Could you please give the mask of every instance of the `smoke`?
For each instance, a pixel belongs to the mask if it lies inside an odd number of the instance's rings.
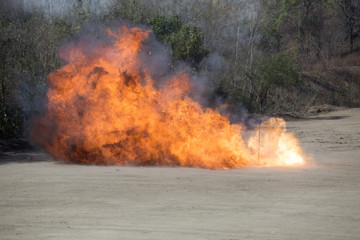
[[[137,4],[136,14],[151,16],[158,12],[165,15],[179,14],[184,21],[191,21],[200,26],[205,36],[205,42],[212,52],[200,65],[199,69],[194,71],[191,66],[179,61],[173,61],[170,47],[162,44],[156,40],[153,33],[144,43],[145,49],[141,52],[144,66],[150,73],[155,82],[156,87],[161,88],[169,78],[181,72],[189,73],[192,86],[190,96],[204,107],[218,108],[224,114],[229,116],[231,122],[247,122],[248,116],[247,112],[242,105],[229,107],[225,105],[222,98],[214,95],[214,88],[226,73],[230,65],[225,57],[229,52],[233,52],[237,42],[246,45],[246,31],[238,31],[237,25],[244,20],[255,17],[257,11],[254,7],[257,1],[238,1],[227,15],[221,14],[207,20],[206,16],[216,11],[216,0],[212,3],[205,1],[184,1],[180,3],[174,0],[158,1],[145,1],[139,0]],[[19,0],[4,1],[3,8],[12,11],[21,11],[30,13],[39,12],[48,18],[68,18],[70,22],[78,10],[82,10],[95,19],[101,14],[106,14],[116,4],[122,7],[126,1],[102,0]],[[78,41],[87,42],[88,51],[90,52],[94,46],[100,45],[108,41],[104,25],[96,21],[96,24],[88,23],[69,40],[62,48],[70,47]],[[28,87],[22,84],[20,92],[20,98],[26,109],[33,109],[36,114],[42,107],[43,101],[33,101],[35,95],[44,95],[44,91],[37,92],[36,87]],[[226,10],[225,6],[230,4],[218,2],[220,11]],[[213,45],[208,41],[206,36],[211,36]],[[207,24],[212,34],[207,33]],[[30,107],[29,102],[35,102]],[[200,19],[197,15],[205,16]],[[34,99],[41,99],[39,96]],[[65,60],[67,56],[62,56]],[[214,26],[218,26],[215,30]]]
[[[215,86],[225,73],[229,65],[226,59],[216,52],[209,54],[200,64],[198,69],[194,71],[193,67],[184,62],[173,59],[171,47],[163,44],[157,40],[154,33],[150,33],[148,38],[144,41],[141,51],[139,52],[142,68],[147,70],[154,82],[154,86],[158,89],[163,89],[166,85],[168,80],[179,74],[188,74],[191,85],[189,96],[204,108],[218,109],[221,114],[227,116],[232,123],[240,123],[250,129],[256,128],[260,122],[249,116],[248,111],[241,105],[230,106],[220,97],[214,97],[214,90]],[[80,48],[84,55],[91,55],[94,49],[111,44],[114,39],[108,37],[107,28],[113,29],[114,31],[124,25],[134,26],[123,21],[111,26],[100,22],[94,23],[87,23],[78,31],[65,43],[59,48],[60,57],[65,64],[71,61],[71,49]],[[18,77],[23,79],[18,88],[17,98],[19,103],[23,107],[26,118],[32,121],[46,110],[47,101],[46,96],[46,92],[48,88],[47,80],[40,78],[35,82],[31,81],[30,77],[25,74]],[[76,103],[81,106],[81,98]],[[150,29],[143,26],[139,26],[143,29]],[[28,132],[28,127],[25,131]]]
[[[172,60],[172,51],[170,46],[165,45],[158,41],[155,37],[154,33],[151,33],[148,38],[143,44],[144,45],[143,49],[140,54],[142,60],[142,64],[144,68],[148,69],[150,74],[156,82],[155,81],[155,86],[158,87],[162,86],[166,81],[170,75],[174,74],[175,66]]]
[[[197,69],[185,62],[174,59],[173,60],[171,48],[167,45],[165,45],[158,41],[152,32],[144,43],[144,48],[141,54],[142,63],[143,67],[149,70],[152,77],[155,81],[155,86],[160,89],[165,85],[169,79],[171,79],[178,74],[185,73],[190,77],[191,87],[189,94],[190,97],[204,108],[219,108],[225,115],[229,114],[232,115],[232,110],[222,107],[224,102],[220,99],[214,100],[214,92],[216,84],[224,75],[228,66],[226,59],[217,53],[211,53],[200,63]],[[231,119],[235,120],[235,116]],[[242,111],[243,114],[246,111]]]
[[[153,38],[142,44],[151,32],[138,27],[134,28],[123,26],[118,29],[107,29],[108,37],[103,38],[101,34],[92,39],[81,37],[61,48],[61,55],[68,64],[49,75],[50,88],[47,95],[49,101],[45,113],[34,121],[31,138],[50,153],[57,159],[65,159],[69,162],[105,165],[170,165],[200,167],[214,169],[234,168],[257,165],[264,166],[283,166],[304,164],[297,141],[291,134],[285,134],[285,122],[280,119],[270,119],[262,125],[265,130],[258,134],[254,130],[247,139],[242,136],[244,129],[242,124],[232,124],[216,110],[201,107],[188,96],[199,99],[208,88],[207,78],[192,73],[191,68],[183,63],[171,60],[167,51],[163,57],[158,50],[163,48]],[[259,143],[264,150],[262,154],[262,161],[259,161]],[[264,141],[260,143],[257,139],[260,134]],[[159,49],[151,49],[150,46],[157,46]],[[144,57],[148,62],[143,64]],[[159,80],[152,77],[159,76]],[[154,87],[154,81],[158,86]]]

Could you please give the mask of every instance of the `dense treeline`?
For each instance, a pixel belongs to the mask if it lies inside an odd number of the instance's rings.
[[[211,88],[207,96],[210,105],[221,101],[234,110],[239,105],[244,106],[252,112],[276,113],[303,110],[315,104],[330,104],[355,106],[359,103],[360,9],[360,0],[249,0],[245,1],[169,0],[164,1],[124,0],[93,1],[89,0],[58,1],[2,0],[0,14],[0,54],[1,58],[0,73],[0,136],[5,137],[17,136],[21,133],[24,120],[41,111],[47,86],[46,76],[64,63],[58,56],[58,47],[80,31],[85,27],[90,28],[99,23],[111,24],[124,20],[131,24],[140,24],[152,28],[156,38],[171,47],[174,66],[180,61],[186,61],[193,69],[193,74],[204,75],[209,79]]]

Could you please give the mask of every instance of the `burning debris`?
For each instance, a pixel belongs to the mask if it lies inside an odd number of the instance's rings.
[[[187,73],[180,73],[168,80],[162,88],[155,88],[150,72],[141,62],[140,53],[143,41],[148,37],[149,31],[138,28],[129,28],[125,26],[115,31],[108,30],[109,36],[114,39],[113,43],[94,47],[90,52],[87,43],[79,42],[74,48],[63,48],[61,54],[68,64],[49,75],[50,88],[47,94],[48,102],[47,112],[33,123],[32,140],[43,147],[57,159],[64,159],[68,162],[105,165],[153,165],[186,166],[216,169],[238,168],[248,166],[283,166],[304,165],[304,160],[297,139],[285,130],[285,123],[282,119],[272,118],[265,122],[245,141],[243,137],[247,129],[240,124],[233,124],[216,110],[204,109],[188,96],[192,86]]]

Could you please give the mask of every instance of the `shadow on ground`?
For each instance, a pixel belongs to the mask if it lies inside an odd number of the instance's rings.
[[[303,120],[338,120],[348,118],[351,116],[324,116],[322,117],[313,117],[302,119]]]
[[[34,162],[49,161],[51,158],[39,148],[32,145],[24,139],[0,139],[0,165],[10,163],[29,163]]]

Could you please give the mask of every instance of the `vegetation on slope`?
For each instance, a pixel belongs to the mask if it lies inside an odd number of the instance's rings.
[[[36,114],[40,114],[44,104],[44,98],[47,88],[46,76],[63,64],[58,55],[59,46],[81,31],[85,27],[90,28],[99,23],[109,24],[124,20],[131,24],[139,24],[151,27],[156,37],[172,49],[173,65],[183,61],[193,67],[193,74],[204,75],[209,79],[211,88],[207,97],[210,102],[216,102],[220,99],[233,109],[240,105],[244,106],[252,112],[261,112],[271,114],[293,111],[303,111],[313,105],[322,104],[329,104],[355,107],[360,105],[360,59],[360,2],[356,0],[283,0],[212,1],[172,0],[163,1],[127,0],[114,0],[103,3],[88,0],[56,1],[50,0],[40,1],[4,1],[0,13],[0,137],[12,137],[22,135],[25,120]]]

